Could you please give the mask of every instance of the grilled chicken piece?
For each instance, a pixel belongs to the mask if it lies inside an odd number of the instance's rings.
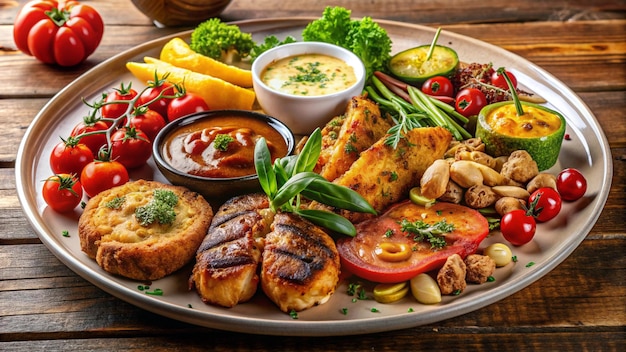
[[[421,177],[427,168],[436,160],[442,158],[452,139],[451,133],[443,127],[415,128],[407,133],[395,150],[385,144],[383,137],[368,149],[360,154],[360,156],[343,175],[332,182],[349,187],[363,196],[373,207],[377,212],[381,212],[392,204],[397,202],[406,196],[410,188],[419,184]],[[372,216],[368,214],[351,212],[342,210],[339,213],[354,222],[359,222]]]
[[[359,157],[360,153],[368,148],[378,140],[383,137],[391,126],[390,119],[383,118],[377,104],[365,96],[355,96],[350,100],[345,113],[331,120],[322,130],[322,148],[315,171],[330,181],[335,179],[349,169],[352,163]]]
[[[340,265],[338,252],[332,238],[321,229],[308,221],[296,215],[289,213],[279,213],[275,215],[272,230],[265,238],[266,245],[263,252],[261,278],[262,289],[265,293],[283,312],[300,311],[322,303],[326,302],[334,292],[339,280]]]
[[[219,209],[208,232],[196,254],[196,262],[189,282],[190,288],[195,287],[204,302],[227,307],[232,307],[239,303],[249,300],[256,292],[259,280],[257,269],[260,261],[264,235],[270,231],[271,218],[272,214],[267,207],[267,198],[262,195],[247,195],[231,199]]]

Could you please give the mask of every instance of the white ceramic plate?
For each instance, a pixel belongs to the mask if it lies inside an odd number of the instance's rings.
[[[586,197],[576,202],[566,204],[557,218],[545,224],[539,224],[535,239],[525,246],[513,248],[518,261],[495,271],[495,282],[469,286],[460,296],[446,296],[440,305],[422,306],[409,296],[394,304],[383,305],[371,300],[354,301],[347,293],[347,284],[357,281],[351,279],[344,281],[328,303],[299,313],[297,320],[281,312],[260,293],[250,302],[228,309],[203,304],[194,290],[189,292],[187,282],[191,268],[185,268],[170,276],[152,283],[151,288],[163,290],[164,296],[149,295],[137,289],[142,283],[110,275],[99,268],[97,264],[80,251],[77,229],[78,210],[72,215],[60,215],[47,208],[40,194],[41,181],[51,174],[48,162],[49,152],[60,136],[66,136],[87,110],[79,98],[84,97],[89,101],[122,82],[135,81],[125,68],[126,61],[141,61],[144,55],[158,56],[160,49],[171,37],[166,37],[137,46],[106,61],[84,74],[61,91],[41,110],[28,129],[18,151],[16,173],[18,197],[29,220],[43,242],[61,261],[78,274],[112,295],[144,309],[181,321],[213,328],[257,334],[323,336],[370,333],[406,328],[452,318],[496,302],[524,288],[548,273],[571,254],[593,227],[606,201],[612,177],[612,164],[607,141],[593,114],[571,90],[547,72],[518,56],[499,48],[471,38],[444,31],[439,40],[455,49],[463,62],[492,62],[497,66],[505,66],[515,74],[521,84],[545,98],[550,106],[566,115],[570,140],[564,141],[558,163],[550,171],[554,173],[565,167],[575,167],[582,171],[589,183]],[[261,40],[265,35],[272,34],[282,37],[289,34],[297,37],[310,18],[242,21],[238,23],[244,31],[254,33],[255,40]],[[395,22],[379,21],[388,31],[394,42],[393,52],[431,42],[434,32],[431,28]],[[153,165],[133,173],[131,177],[165,181]],[[483,242],[482,248],[493,242],[503,241],[499,233],[494,233]],[[178,34],[188,40],[189,32]],[[61,235],[64,230],[69,231],[69,238]],[[133,86],[142,87],[142,82],[135,82]],[[347,315],[341,312],[347,307]]]

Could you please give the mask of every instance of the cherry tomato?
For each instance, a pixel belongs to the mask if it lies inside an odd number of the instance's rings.
[[[443,96],[454,97],[454,87],[451,81],[447,77],[443,76],[436,76],[428,79],[424,82],[421,88],[422,92],[429,95],[436,96]]]
[[[155,111],[167,120],[167,108],[172,98],[167,98],[174,95],[174,86],[168,83],[164,80],[160,80],[157,75],[156,81],[149,81],[147,89],[143,91],[137,101],[137,106],[141,106],[153,101],[153,102],[146,106],[151,110]],[[160,96],[162,97],[157,100],[155,100]]]
[[[536,231],[536,221],[532,215],[527,214],[526,210],[517,209],[509,212],[502,216],[500,224],[500,229],[504,238],[512,244],[516,246],[520,246],[529,242],[532,240]]]
[[[97,132],[99,131],[103,133],[98,133],[80,137],[79,142],[86,145],[91,150],[94,157],[97,157],[99,149],[107,144],[106,136],[104,132],[108,129],[108,125],[103,120],[94,119],[89,116],[86,116],[83,121],[77,124],[73,129],[70,134],[73,138],[83,134]]]
[[[161,129],[166,126],[165,120],[162,115],[155,111],[151,110],[146,107],[140,107],[135,109],[131,118],[130,122],[130,126],[142,131],[145,133],[150,141],[153,141],[156,136]]]
[[[110,119],[115,119],[125,114],[129,107],[129,103],[125,101],[129,101],[136,97],[138,93],[131,87],[132,83],[129,83],[127,87],[122,83],[119,88],[115,88],[112,92],[107,94],[104,100],[104,104],[101,109],[101,113],[102,117]]]
[[[150,157],[152,152],[152,145],[145,133],[140,130],[133,127],[128,128],[123,128],[116,131],[111,136],[110,159],[117,161],[123,165],[128,169],[139,167],[145,164]]]
[[[52,171],[56,174],[66,173],[79,175],[85,165],[86,165],[94,159],[92,151],[85,145],[77,141],[79,140],[69,136],[68,140],[63,140],[54,147],[50,155],[49,161]]]
[[[487,100],[483,92],[476,88],[464,88],[456,94],[455,103],[455,107],[457,111],[462,115],[466,117],[477,115],[484,106],[487,105]]]
[[[430,271],[441,267],[450,255],[458,254],[463,258],[475,252],[479,245],[489,232],[488,221],[477,211],[461,205],[443,202],[438,202],[429,207],[415,204],[410,199],[393,206],[380,216],[356,225],[357,235],[352,238],[342,238],[337,241],[337,246],[341,259],[342,270],[352,273],[364,279],[381,283],[395,283],[405,281],[421,273]],[[445,234],[446,245],[441,248],[433,248],[430,243],[414,239],[415,236],[403,231],[401,224],[403,219],[412,223],[423,220],[431,225],[444,220],[448,223],[454,225],[453,231]]]
[[[496,69],[494,70],[491,76],[491,84],[502,89],[509,90],[509,87],[504,76],[499,74]],[[517,80],[515,76],[511,72],[507,71],[505,71],[512,83],[514,88],[517,88]]]
[[[72,210],[81,202],[83,193],[82,185],[78,179],[77,176],[68,174],[56,174],[46,179],[43,186],[42,195],[49,207],[58,212],[68,212]]]
[[[209,110],[209,107],[202,97],[196,94],[189,92],[185,92],[182,96],[172,99],[169,104],[167,114],[168,119],[170,122],[175,120],[179,118],[196,112],[205,111]]]
[[[535,219],[540,222],[545,222],[550,220],[557,216],[561,209],[562,205],[561,197],[555,188],[544,187],[538,189],[531,194],[528,201],[532,208]]]
[[[561,196],[563,200],[569,201],[573,201],[577,200],[582,197],[585,193],[587,188],[587,182],[585,178],[579,170],[572,168],[566,168],[560,172],[557,176],[557,189]]]
[[[86,165],[81,174],[80,181],[86,194],[90,197],[92,197],[105,190],[124,184],[129,181],[129,175],[127,169],[122,164],[115,160],[107,161],[94,160],[94,161]]]
[[[26,4],[19,12],[14,23],[13,35],[17,48],[26,54],[33,56],[45,63],[63,66],[73,66],[82,62],[95,51],[101,41],[104,31],[104,24],[101,17],[96,10],[89,6],[81,4],[77,1],[59,2],[52,0],[34,0]]]

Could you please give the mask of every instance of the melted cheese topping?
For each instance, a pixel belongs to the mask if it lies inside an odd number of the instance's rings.
[[[495,132],[509,136],[523,138],[534,138],[548,136],[559,130],[561,126],[561,119],[556,115],[545,110],[523,105],[524,114],[520,116],[517,115],[514,104],[506,104],[495,109],[486,117],[486,121]]]

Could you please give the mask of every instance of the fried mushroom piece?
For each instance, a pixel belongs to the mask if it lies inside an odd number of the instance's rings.
[[[452,254],[447,260],[437,274],[437,282],[440,288],[441,294],[451,294],[458,291],[461,292],[466,288],[466,266],[459,254]]]
[[[532,157],[526,150],[518,150],[511,153],[507,161],[502,165],[501,174],[511,180],[523,183],[526,183],[536,176],[539,172],[537,164],[532,158]]]
[[[481,284],[487,281],[490,276],[492,275],[495,270],[496,265],[494,260],[488,256],[476,254],[472,254],[467,256],[464,262],[466,266],[466,281],[473,283]]]
[[[465,201],[468,206],[475,209],[480,209],[488,207],[492,205],[496,202],[497,196],[490,187],[483,185],[474,185],[468,189],[465,193]]]

